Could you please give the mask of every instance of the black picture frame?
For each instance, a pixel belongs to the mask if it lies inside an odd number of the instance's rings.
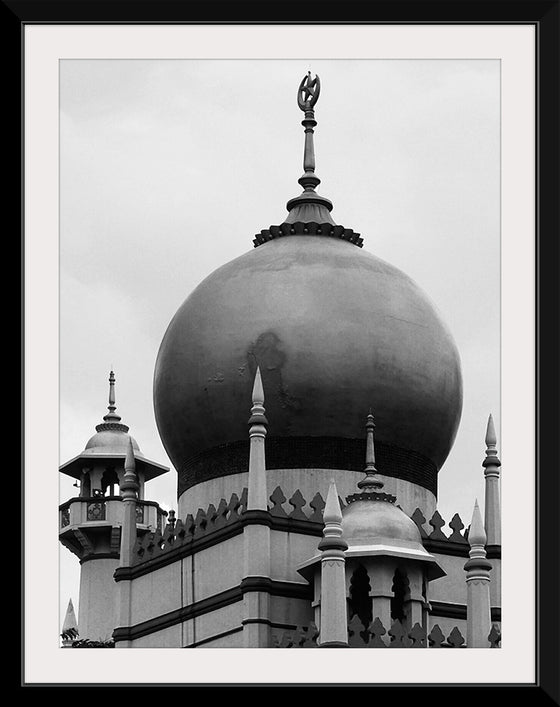
[[[302,3],[182,3],[165,0],[152,0],[148,2],[51,1],[1,0],[4,68],[4,93],[13,109],[5,113],[14,135],[23,134],[23,28],[31,24],[134,24],[138,23],[237,24],[320,24],[327,23],[370,24],[533,24],[537,30],[536,87],[536,250],[536,430],[527,430],[528,435],[536,434],[537,510],[537,603],[536,679],[534,684],[448,685],[383,685],[343,683],[327,686],[331,688],[370,687],[383,692],[398,689],[398,697],[407,697],[412,690],[415,699],[456,697],[461,689],[467,689],[470,698],[489,702],[524,691],[521,697],[539,704],[560,704],[560,667],[559,500],[559,360],[559,239],[558,196],[560,192],[558,155],[559,151],[559,4],[558,0],[526,2],[491,1],[487,2],[417,2],[394,0],[390,2]],[[15,215],[16,205],[23,201],[23,182],[11,179],[5,190],[15,220],[21,223],[21,320],[23,333],[23,238],[22,209]],[[22,155],[15,140],[8,148],[9,164],[18,165]],[[23,652],[20,687],[71,687],[57,684],[43,686],[25,683]],[[189,685],[190,690],[197,687],[252,687],[246,684],[220,685]],[[149,683],[136,688],[167,687],[160,683]],[[124,681],[118,686],[136,687],[133,681]],[[279,683],[273,687],[294,688],[290,683]],[[321,683],[308,683],[305,687],[326,687]],[[119,687],[94,682],[92,687]],[[516,559],[522,572],[523,557]],[[26,348],[22,333],[22,355]],[[22,396],[25,384],[22,367]],[[15,69],[19,59],[21,74]],[[521,523],[524,509],[519,509]]]

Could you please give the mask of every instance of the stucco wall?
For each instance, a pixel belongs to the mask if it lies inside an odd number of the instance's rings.
[[[434,580],[429,583],[429,601],[450,602],[456,604],[462,604],[466,605],[467,599],[466,576],[465,572],[463,568],[467,558],[433,554],[439,564],[447,574],[443,577]]]
[[[181,608],[181,566],[186,561],[182,560],[161,568],[150,573],[134,579],[131,584],[131,607],[132,623],[137,624],[147,620],[175,610]]]
[[[183,645],[187,645],[200,642],[242,626],[243,612],[243,600],[221,608],[186,621],[183,624]],[[232,634],[226,637],[222,637],[216,640],[222,648],[235,644],[242,645],[242,632],[238,634]],[[207,647],[216,647],[216,642],[213,646],[207,645]]]
[[[81,567],[80,582],[78,626],[80,639],[99,640],[105,641],[111,638],[117,622],[117,586],[113,578],[113,574],[119,563],[118,559],[108,558],[101,558],[83,563]]]
[[[364,477],[363,473],[344,470],[320,469],[289,469],[285,470],[268,470],[267,475],[267,488],[269,497],[278,485],[288,500],[296,490],[300,490],[308,504],[318,491],[325,500],[331,479],[335,480],[339,494],[342,499],[358,491],[356,483]],[[241,494],[243,488],[247,487],[247,474],[243,473],[213,479],[194,486],[181,495],[178,502],[178,517],[183,518],[190,513],[194,515],[200,507],[205,511],[211,502],[216,506],[223,497],[228,501],[233,493]],[[431,518],[436,509],[436,500],[434,495],[423,487],[396,478],[380,476],[386,484],[382,491],[397,495],[397,501],[404,511],[410,515],[419,507],[426,518]],[[284,506],[288,513],[293,509],[287,501]],[[305,513],[313,513],[308,506],[303,508]]]
[[[297,566],[315,555],[320,537],[271,530],[271,578],[280,580],[298,582],[306,582],[297,571]]]
[[[131,646],[133,648],[177,648],[181,647],[181,634],[182,628],[180,624],[166,628],[152,634],[147,635],[132,641]]]
[[[183,569],[183,604],[187,605],[204,599],[236,586],[241,582],[243,571],[243,535],[238,535],[219,544],[208,548],[185,559]]]

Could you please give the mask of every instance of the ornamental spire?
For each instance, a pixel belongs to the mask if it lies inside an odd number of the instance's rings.
[[[284,223],[307,222],[336,224],[330,215],[332,208],[332,202],[316,193],[315,188],[321,183],[315,172],[314,129],[316,124],[314,107],[319,97],[321,84],[318,76],[312,79],[310,70],[299,85],[297,97],[298,106],[304,113],[303,125],[305,134],[303,165],[304,173],[297,182],[304,188],[303,194],[287,202],[288,215]]]
[[[109,413],[104,416],[104,421],[109,422],[119,422],[121,419],[121,417],[115,413],[116,408],[115,401],[115,375],[112,369],[109,375],[109,403],[108,407]]]
[[[490,545],[501,545],[501,530],[500,491],[499,492],[501,462],[498,456],[497,447],[497,438],[492,415],[490,413],[488,421],[485,440],[486,446],[485,458],[482,464],[484,469],[485,483],[485,528],[487,536],[487,543]]]
[[[375,466],[374,432],[375,426],[374,419],[371,408],[370,408],[366,423],[366,464],[365,469],[366,477],[357,484],[358,488],[366,492],[383,488],[384,484],[377,476],[377,470]]]
[[[251,415],[248,422],[250,442],[249,453],[248,488],[248,496],[247,509],[268,511],[267,495],[265,449],[265,441],[267,430],[267,421],[264,406],[264,392],[260,370],[257,366],[253,387]]]
[[[106,430],[117,430],[125,433],[129,431],[129,427],[121,422],[121,416],[116,413],[115,394],[115,375],[112,369],[109,375],[109,391],[108,408],[109,412],[103,417],[103,422],[96,426],[96,431],[99,432]]]

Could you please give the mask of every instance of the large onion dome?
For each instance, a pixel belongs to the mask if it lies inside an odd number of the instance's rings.
[[[289,201],[286,222],[257,234],[254,249],[211,273],[181,305],[165,333],[155,366],[154,401],[157,424],[165,449],[179,473],[179,495],[193,485],[215,478],[248,470],[247,414],[256,367],[261,367],[269,424],[266,453],[267,469],[363,469],[362,418],[372,404],[375,408],[378,428],[377,457],[380,473],[406,480],[436,493],[437,475],[453,444],[461,413],[462,385],[458,352],[450,334],[430,300],[406,274],[362,248],[361,236],[333,222],[330,201],[317,194],[313,148],[314,106],[319,86],[308,77],[301,83],[298,101],[304,113],[305,143],[303,194]]]

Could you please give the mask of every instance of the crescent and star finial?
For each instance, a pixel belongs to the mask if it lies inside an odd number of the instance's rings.
[[[303,111],[311,111],[319,98],[320,90],[320,79],[316,74],[314,79],[311,78],[311,73],[309,70],[307,74],[302,80],[298,89],[298,106]]]

